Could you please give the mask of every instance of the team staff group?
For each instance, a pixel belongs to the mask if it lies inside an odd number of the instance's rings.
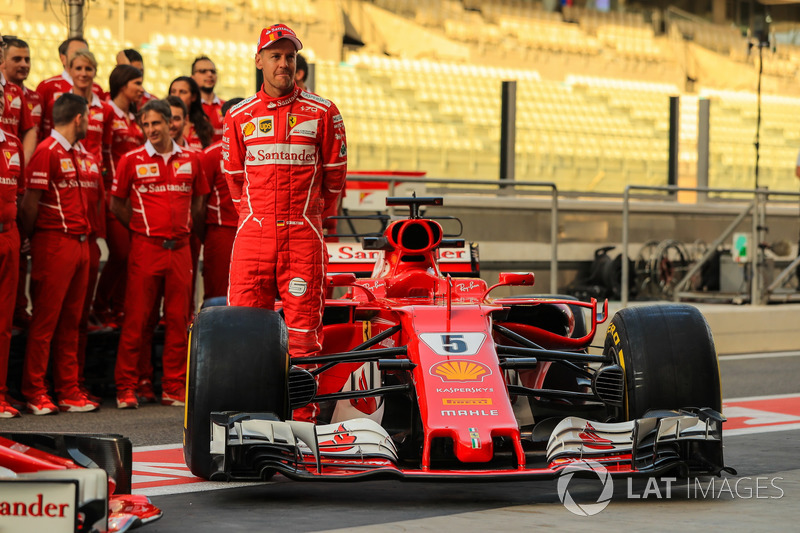
[[[134,50],[121,51],[108,80],[108,93],[96,79],[98,64],[85,39],[71,37],[57,49],[64,71],[41,82],[35,91],[25,85],[31,67],[30,47],[20,38],[4,36],[0,53],[0,235],[0,418],[18,417],[24,411],[37,415],[95,411],[101,402],[87,387],[83,377],[88,334],[93,331],[121,328],[115,370],[116,404],[119,409],[137,408],[143,402],[182,407],[185,400],[187,329],[194,311],[197,262],[204,245],[203,282],[204,298],[227,296],[232,252],[237,284],[232,305],[265,306],[241,298],[249,274],[241,261],[264,260],[261,256],[246,259],[258,238],[269,244],[276,236],[252,231],[238,203],[248,165],[242,160],[235,169],[234,196],[229,187],[231,172],[224,115],[242,99],[223,102],[215,93],[218,72],[212,59],[202,55],[193,62],[191,75],[175,78],[165,99],[158,99],[145,90],[143,57]],[[276,274],[260,271],[254,275],[266,278],[263,288],[282,279],[303,280],[308,297],[296,301],[279,287],[268,298],[283,298],[289,329],[297,355],[317,353],[321,342],[316,319],[324,274],[321,241],[321,214],[334,208],[343,184],[346,163],[343,124],[333,104],[301,89],[304,73],[298,72],[299,86],[295,84],[295,54],[302,46],[292,43],[290,93],[304,98],[307,117],[296,114],[282,118],[292,125],[303,120],[279,147],[291,153],[303,150],[309,175],[329,176],[324,182],[304,184],[315,198],[310,213],[287,213],[309,222],[306,229],[295,227],[299,253],[311,261],[310,269]],[[11,397],[6,386],[11,335],[28,330],[20,398]],[[151,351],[152,333],[159,321],[166,327],[160,397],[155,393]],[[291,30],[278,24],[262,31],[255,62],[274,41],[298,40]],[[298,167],[272,177],[261,171],[258,175],[293,191],[287,180],[303,169]],[[109,254],[101,270],[99,239],[105,240]],[[302,267],[289,256],[282,269]],[[252,191],[255,202],[264,201],[264,191]],[[334,129],[341,142],[333,147]],[[236,238],[240,227],[248,231]]]

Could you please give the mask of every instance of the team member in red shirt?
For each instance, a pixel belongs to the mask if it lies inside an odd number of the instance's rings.
[[[198,150],[202,150],[212,143],[213,132],[213,128],[203,109],[201,102],[200,90],[194,79],[186,76],[182,76],[175,79],[170,85],[168,92],[170,96],[179,96],[184,102],[188,111],[188,118],[184,133],[184,137],[189,145]]]
[[[70,91],[73,84],[73,81],[67,69],[68,59],[72,57],[77,50],[90,48],[87,41],[81,37],[73,37],[62,42],[58,49],[59,57],[64,69],[61,74],[43,80],[37,87],[36,92],[39,93],[42,106],[42,119],[39,131],[39,136],[41,140],[47,137],[52,127],[52,109],[49,105],[62,94]],[[92,90],[104,101],[106,94],[99,85],[95,83]]]
[[[118,408],[137,408],[138,404],[135,392],[139,379],[139,360],[144,352],[142,341],[160,287],[164,287],[166,328],[163,357],[162,405],[184,405],[189,314],[189,299],[192,274],[189,239],[193,220],[201,220],[203,215],[203,196],[208,193],[208,185],[197,153],[182,150],[169,136],[170,107],[163,101],[150,101],[143,107],[140,119],[148,140],[144,146],[125,155],[120,162],[112,191],[111,209],[124,225],[130,228],[132,234],[131,253],[129,257],[125,318],[120,339],[115,372]]]
[[[220,141],[222,137],[223,118],[222,107],[225,102],[218,97],[214,91],[218,79],[216,67],[212,60],[206,56],[200,56],[193,61],[192,68],[192,77],[198,85],[200,91],[202,107],[210,122],[213,128],[213,134],[211,140],[211,144]]]
[[[23,192],[24,166],[23,148],[20,140],[13,135],[5,133],[0,129],[0,191],[0,418],[11,418],[20,416],[19,411],[10,404],[7,398],[7,376],[15,298],[16,294],[20,248],[20,239],[16,223],[17,207],[17,196]],[[0,115],[5,103],[3,87],[0,85]]]
[[[203,163],[205,172],[211,191],[207,200],[204,239],[203,268],[204,298],[225,297],[227,293],[231,253],[238,223],[238,213],[231,199],[223,167],[223,142],[218,142],[205,149]],[[227,101],[222,107],[223,117],[230,108],[243,100],[242,98],[234,98]]]
[[[3,37],[1,43],[9,45],[4,49],[0,46],[0,85],[8,87],[8,92],[4,97],[4,109],[0,116],[2,120],[0,127],[23,141],[24,161],[29,160],[36,146],[38,138],[38,124],[35,114],[36,108],[32,103],[39,100],[36,91],[27,91],[22,84],[30,70],[30,55],[27,44],[22,41],[14,39],[8,40]],[[21,253],[14,311],[14,327],[21,330],[28,327],[30,320],[28,309],[28,299],[26,294],[28,270],[28,250]],[[41,116],[41,107],[37,114]],[[23,107],[27,106],[27,112]]]
[[[25,234],[31,237],[32,274],[31,279],[33,314],[29,329],[23,370],[22,389],[29,410],[37,415],[54,414],[57,410],[77,412],[95,411],[99,406],[82,393],[79,388],[77,355],[79,323],[87,287],[89,264],[89,250],[87,236],[91,229],[87,213],[86,199],[82,192],[80,166],[74,145],[85,137],[88,127],[88,107],[83,97],[64,93],[53,105],[54,128],[49,138],[39,144],[26,169],[26,189],[22,203],[22,223]],[[59,338],[52,346],[54,358],[52,368],[55,390],[58,400],[58,408],[48,395],[45,377],[54,334]]]
[[[132,65],[117,65],[109,77],[110,97],[109,103],[114,114],[111,124],[111,146],[104,159],[104,188],[109,194],[116,171],[116,167],[124,154],[141,146],[145,142],[143,133],[136,122],[133,112],[135,105],[142,97],[142,73]],[[121,224],[109,209],[106,214],[106,240],[109,250],[109,255],[100,276],[95,296],[94,314],[108,325],[114,327],[121,325],[121,318],[124,311],[124,299],[127,262],[130,245],[130,234],[126,227]],[[109,195],[108,206],[111,200]]]
[[[30,112],[37,135],[41,119],[42,109],[38,93],[36,91],[25,86],[24,82],[29,76],[31,65],[31,59],[29,45],[21,39],[5,37],[4,40],[7,45],[5,53],[5,62],[3,65],[3,72],[7,80],[21,88]],[[30,155],[35,148],[36,142],[32,140],[32,145],[30,149]]]
[[[140,70],[143,76],[145,73],[144,64],[142,55],[135,49],[125,49],[117,54],[117,65],[124,64],[128,64]],[[143,88],[143,95],[137,104],[137,108],[141,108],[146,103],[151,100],[158,99],[153,95]]]
[[[92,90],[93,83],[97,70],[97,62],[95,56],[87,49],[80,49],[68,60],[68,71],[73,81],[72,93],[81,96],[89,103],[89,124],[87,136],[81,143],[102,165],[103,153],[109,152],[112,138],[112,123],[114,116],[114,112],[110,105],[102,101]]]
[[[0,49],[0,83],[5,91],[4,111],[1,115],[0,128],[22,140],[24,149],[25,161],[29,159],[36,147],[38,122],[33,115],[35,108],[30,104],[30,100],[21,84],[20,75],[24,73],[23,81],[30,69],[30,56],[25,43],[15,39],[7,41],[0,34],[0,41],[3,45]],[[13,47],[8,44],[13,43]]]
[[[295,54],[302,46],[294,32],[284,25],[274,25],[262,31],[257,48],[256,67],[262,71],[264,80],[262,90],[230,110],[225,119],[226,148],[225,169],[233,202],[239,201],[240,220],[232,253],[228,294],[228,305],[274,308],[276,297],[281,299],[289,336],[289,351],[293,357],[311,356],[321,351],[326,247],[323,241],[322,214],[340,195],[346,175],[346,146],[344,124],[336,106],[330,101],[302,90],[295,85]],[[294,415],[296,419],[314,420],[315,415],[313,405]]]

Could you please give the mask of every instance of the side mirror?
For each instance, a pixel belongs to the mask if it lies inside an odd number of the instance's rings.
[[[501,286],[505,285],[520,286],[533,286],[536,278],[532,272],[501,272],[499,275],[499,280],[498,285]]]
[[[486,292],[483,295],[482,299],[485,299],[491,291],[500,286],[533,286],[535,281],[534,273],[530,272],[524,273],[502,272],[500,274],[498,283],[488,288]]]

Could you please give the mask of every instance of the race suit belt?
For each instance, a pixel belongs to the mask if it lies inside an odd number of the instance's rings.
[[[0,223],[0,234],[11,230],[12,226],[13,223]]]

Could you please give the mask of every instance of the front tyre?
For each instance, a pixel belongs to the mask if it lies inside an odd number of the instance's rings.
[[[608,327],[603,354],[610,354],[615,362],[623,367],[625,376],[624,420],[632,420],[643,417],[647,411],[656,409],[673,410],[690,407],[707,407],[721,413],[721,390],[718,363],[711,331],[703,315],[694,307],[680,303],[626,308],[616,314]]]
[[[289,359],[287,349],[287,334],[285,325],[279,314],[271,310],[243,307],[208,307],[197,314],[190,335],[186,402],[184,424],[184,458],[192,473],[208,480],[218,469],[210,452],[210,413],[228,411],[273,413],[281,420],[289,419],[288,380]]]

